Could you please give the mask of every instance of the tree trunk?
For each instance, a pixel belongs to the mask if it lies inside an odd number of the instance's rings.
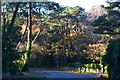
[[[29,71],[29,63],[31,50],[31,46],[32,46],[31,42],[32,28],[32,24],[31,11],[31,1],[29,4],[28,15],[28,19],[29,25],[28,23],[29,28],[28,29],[28,33],[27,44],[26,53],[25,53],[27,56],[27,58],[24,66],[22,70],[23,71]]]
[[[24,32],[23,32],[20,40],[18,44],[17,45],[16,49],[19,49],[19,46],[22,42],[23,38],[26,33],[28,25],[28,16],[27,18],[26,25],[24,29]]]
[[[17,13],[19,7],[19,3],[17,3],[16,8],[13,15],[10,25],[14,26],[12,25],[14,24]]]

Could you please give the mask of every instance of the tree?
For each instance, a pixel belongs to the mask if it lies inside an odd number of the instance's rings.
[[[28,10],[26,10],[30,7],[28,7],[28,3],[21,3],[17,2],[18,3],[14,4],[16,2],[14,2],[8,2],[4,3],[2,7],[3,7],[2,10],[3,8],[2,16],[3,14],[2,19],[3,19],[2,26],[3,27],[2,31],[4,36],[3,35],[3,39],[2,43],[6,45],[3,45],[3,72],[6,72],[15,73],[19,70],[23,70],[22,69],[26,62],[28,63],[30,57],[31,45],[32,38],[31,35],[32,32],[30,31],[32,30],[31,27],[31,15],[32,17],[31,13],[34,13],[35,15],[35,9],[31,8],[30,13],[31,14],[27,14]],[[28,34],[28,42],[26,50],[26,54],[25,51],[24,51],[19,50],[22,48],[17,48],[20,41],[21,42],[26,42],[25,40],[21,40],[25,33],[25,36],[27,32]],[[20,27],[24,21],[25,21],[27,16],[28,16],[26,23],[29,24],[30,24],[28,30],[29,31],[25,30],[25,31],[21,37],[20,29],[21,31]],[[38,8],[42,9],[40,8],[44,7],[48,12],[48,10],[52,10],[54,6],[50,8],[49,5],[47,8],[45,5],[41,5],[43,6]],[[46,3],[39,3],[41,4],[45,4],[47,5],[52,3],[50,2]],[[35,6],[34,4],[37,4],[35,3],[33,4],[34,8],[38,7],[39,5]],[[28,27],[28,25],[25,26]],[[56,5],[55,3],[54,5]],[[14,68],[16,69],[13,69]]]
[[[6,16],[4,13],[3,18],[5,22],[4,23],[3,25],[2,23],[2,29],[3,27],[2,32],[2,40],[3,38],[2,43],[2,49],[3,53],[2,58],[3,56],[2,61],[3,61],[2,68],[3,66],[2,71],[5,72],[9,72],[13,74],[15,74],[18,70],[19,68],[17,64],[15,63],[14,62],[19,59],[20,56],[17,52],[15,48],[20,39],[21,38],[17,38],[17,39],[15,38],[20,36],[19,27],[20,26],[14,25],[17,13],[20,3],[15,4],[17,5],[13,5],[15,6],[15,10],[13,10],[13,15],[11,19],[4,16]],[[6,23],[5,19],[6,20],[8,21]]]
[[[96,28],[94,32],[97,33],[102,34],[106,34],[112,37],[112,40],[109,41],[109,44],[107,50],[106,48],[107,52],[106,50],[107,54],[104,56],[103,57],[103,61],[109,65],[108,68],[108,73],[110,78],[118,78],[119,80],[120,76],[119,72],[120,66],[119,62],[120,60],[120,50],[119,52],[120,44],[119,46],[120,39],[120,35],[119,37],[120,31],[120,17],[119,12],[120,14],[119,7],[120,2],[118,1],[110,1],[109,0],[108,5],[107,7],[103,7],[107,10],[107,14],[99,17],[93,24],[95,26],[99,26],[97,27]]]
[[[87,19],[89,22],[93,22],[94,20],[98,19],[98,17],[103,15],[106,14],[106,11],[103,7],[99,6],[94,6],[88,11],[87,16],[88,16]]]
[[[31,49],[32,43],[31,45],[32,39],[31,41],[32,37],[31,39],[32,35],[32,20],[31,13],[32,15],[31,11],[32,7],[31,5],[31,1],[29,4],[28,16],[28,20],[29,24],[28,22],[29,29],[28,27],[28,33],[27,44],[26,48],[27,46],[26,51],[26,53],[24,53],[26,60],[25,58],[26,62],[25,60],[24,65],[22,71],[28,71],[29,69],[29,63],[31,51]]]
[[[35,42],[34,50],[33,51],[36,55],[36,56],[36,58],[39,53],[41,57],[42,56],[40,60],[42,64],[43,63],[50,64],[55,65],[55,61],[57,62],[58,61],[59,66],[62,66],[65,62],[68,63],[73,62],[80,61],[84,63],[86,63],[90,61],[90,57],[88,60],[88,56],[90,56],[85,52],[83,51],[87,49],[88,44],[98,43],[97,42],[101,39],[97,39],[100,38],[99,36],[95,37],[91,31],[91,28],[88,28],[87,24],[85,24],[86,15],[84,11],[81,7],[60,7],[53,11],[49,14],[48,15],[46,19],[46,23],[43,24],[45,25],[43,30],[45,30],[46,31],[41,31],[39,36],[38,37]],[[50,60],[46,60],[44,63],[42,60],[42,59],[46,58],[46,57],[50,59],[51,57],[52,55],[52,59]],[[35,57],[33,58],[32,56],[32,59],[35,59]],[[37,49],[38,47],[39,46],[39,50]],[[53,59],[56,61],[51,60]],[[43,44],[45,43],[46,45]],[[33,55],[35,56],[34,54],[31,55]],[[52,61],[54,62],[49,62]],[[37,44],[38,46],[36,46]]]
[[[112,78],[118,78],[119,79],[120,78],[120,74],[118,73],[120,73],[119,68],[120,70],[120,50],[119,52],[120,48],[120,39],[115,39],[117,40],[110,40],[109,43],[107,50],[107,54],[103,56],[103,61],[107,64],[109,65],[107,70],[108,70],[109,77]]]
[[[119,8],[119,4],[120,2],[109,2],[109,6],[105,7],[103,7],[107,10],[107,14],[104,15],[99,17],[99,18],[92,23],[94,27],[95,26],[100,26],[98,27],[96,27],[95,32],[94,30],[95,33],[106,34],[120,34],[120,28],[119,30],[120,26],[120,22],[119,17],[120,17],[119,12],[120,14],[119,10],[118,6]]]

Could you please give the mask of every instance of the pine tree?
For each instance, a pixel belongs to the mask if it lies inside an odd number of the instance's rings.
[[[108,6],[105,7],[103,6],[107,11],[107,14],[104,15],[99,17],[98,19],[94,21],[92,25],[97,26],[95,30],[94,29],[94,33],[104,34],[108,34],[112,36],[113,38],[113,39],[114,40],[110,40],[109,43],[107,50],[107,54],[103,56],[103,61],[109,65],[108,68],[108,73],[110,78],[118,78],[119,80],[120,76],[120,35],[119,37],[120,31],[120,11],[119,6],[120,8],[120,2],[118,1],[113,0],[115,1],[110,1],[108,2]],[[117,37],[114,37],[115,36],[117,35]],[[118,38],[116,39],[114,39],[114,38]]]
[[[91,24],[94,26],[99,26],[97,27],[96,28],[94,32],[96,33],[105,34],[120,34],[120,11],[119,6],[120,8],[120,2],[108,2],[108,6],[101,6],[103,7],[107,10],[107,14],[105,14],[102,16],[101,16]]]

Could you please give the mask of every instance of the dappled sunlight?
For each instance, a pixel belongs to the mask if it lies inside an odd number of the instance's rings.
[[[120,8],[119,10],[120,2],[115,0],[105,2],[104,0],[94,1],[96,0],[71,0],[68,2],[61,0],[53,0],[55,1],[43,2],[2,2],[1,8],[2,10],[1,15],[2,37],[2,70],[3,76],[15,77],[20,78],[22,77],[33,78],[72,78],[120,78],[120,21]]]

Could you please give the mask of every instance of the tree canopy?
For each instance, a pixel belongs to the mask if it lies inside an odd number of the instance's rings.
[[[86,66],[93,64],[97,64],[104,65],[98,68],[101,69],[105,67],[103,66],[109,65],[109,73],[110,77],[117,77],[118,79],[119,67],[119,54],[120,22],[120,15],[119,2],[108,2],[108,6],[94,6],[89,12],[85,12],[84,8],[77,6],[76,7],[62,6],[55,2],[3,2],[2,5],[2,55],[3,53],[2,58],[3,73],[7,73],[8,72],[12,74],[17,74],[15,73],[20,72],[29,71],[30,66],[31,67],[56,67],[58,68],[66,66],[71,66],[78,67],[82,68],[84,66],[86,70]],[[114,67],[113,69],[113,65],[115,65]],[[101,11],[103,12],[98,12]],[[95,65],[98,66],[100,65]]]

